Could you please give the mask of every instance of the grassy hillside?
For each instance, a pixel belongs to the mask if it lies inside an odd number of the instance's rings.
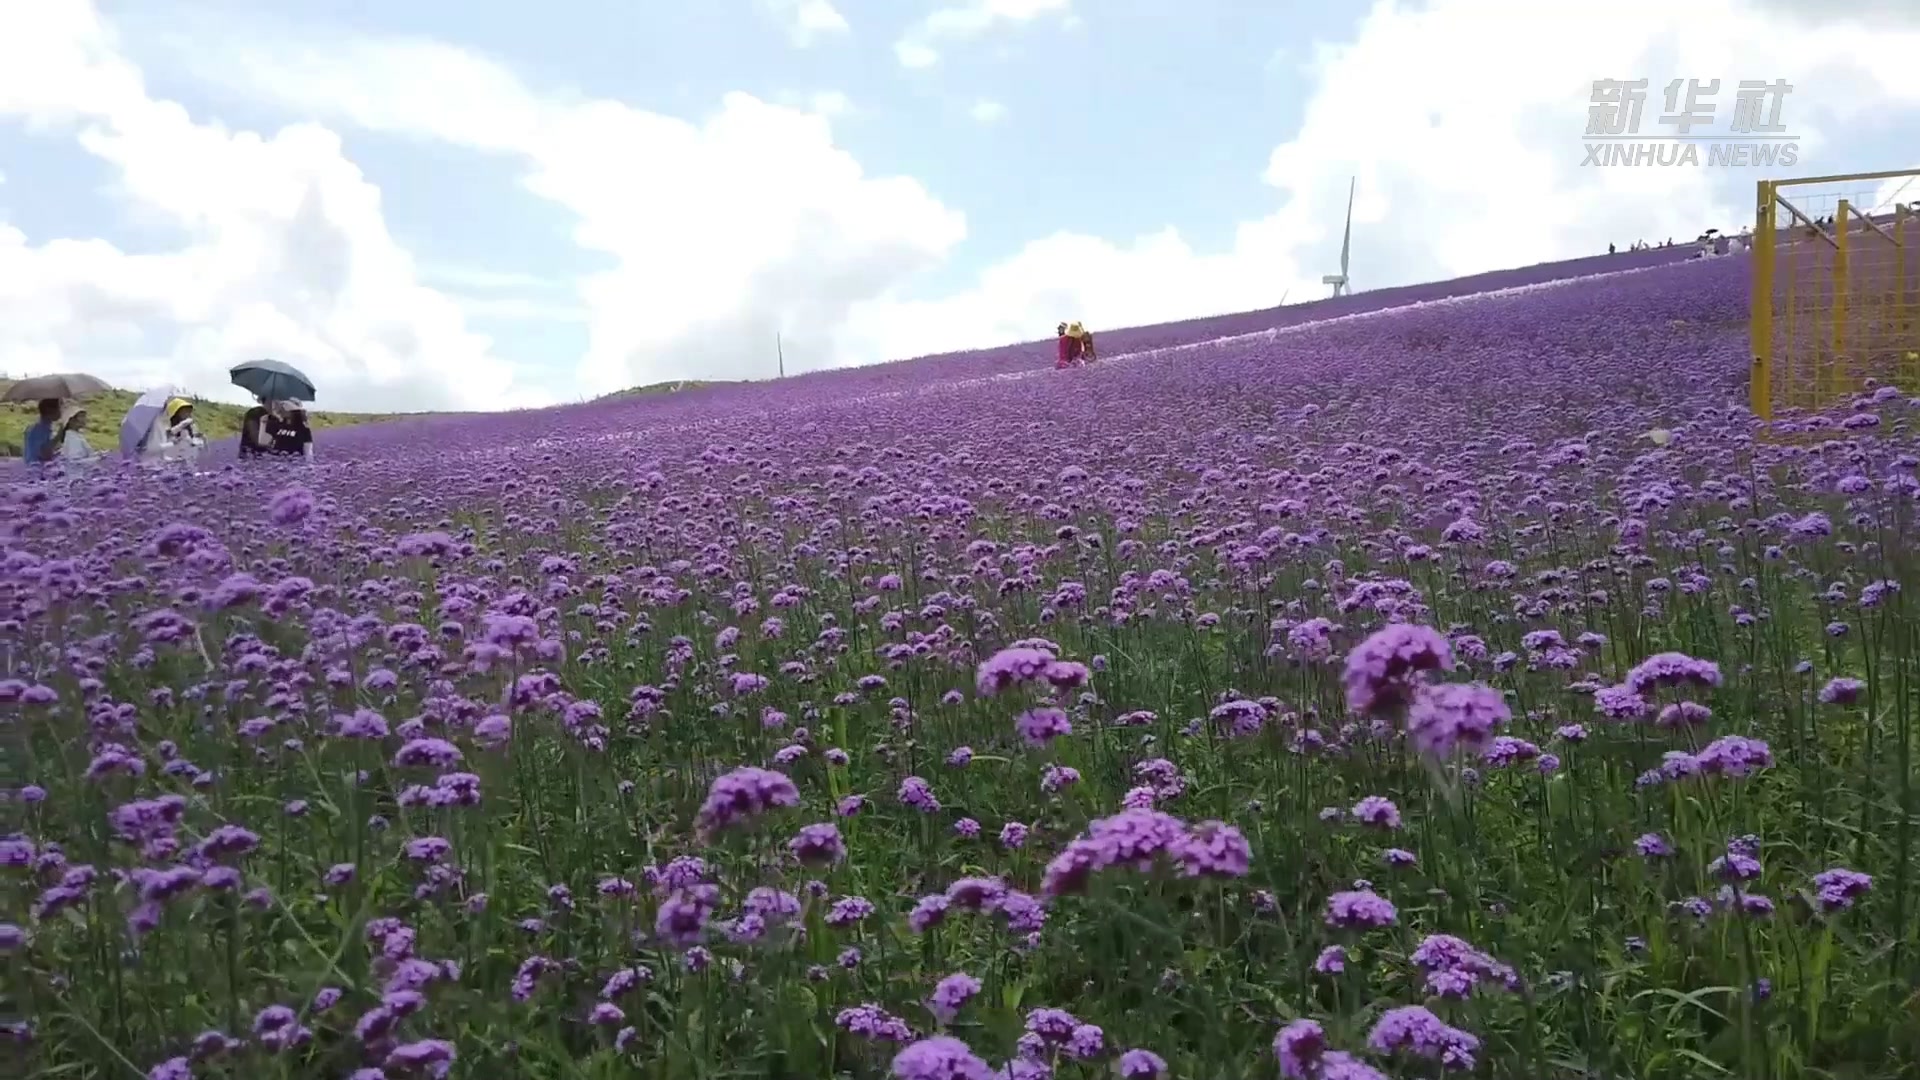
[[[603,395],[595,400],[600,401],[618,400],[675,393],[685,391],[717,386],[736,385],[739,380],[719,380],[713,381],[691,380],[675,380],[630,388]]]
[[[88,440],[98,450],[109,450],[116,447],[121,420],[139,396],[137,392],[116,389],[81,401],[89,414]],[[0,403],[0,458],[18,458],[21,454],[26,430],[35,421],[36,407],[33,403]],[[196,400],[195,411],[202,433],[211,441],[238,435],[246,406]],[[309,411],[309,423],[317,430],[392,419],[395,415],[318,412]],[[0,379],[0,393],[11,384],[11,380]]]

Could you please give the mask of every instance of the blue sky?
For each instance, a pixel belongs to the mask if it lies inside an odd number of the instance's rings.
[[[1040,18],[943,56],[937,70],[905,69],[890,48],[932,5],[846,1],[835,5],[861,34],[826,35],[808,48],[795,48],[786,27],[750,0],[722,0],[711,5],[607,0],[552,0],[530,22],[523,5],[423,0],[402,4],[310,0],[295,7],[303,26],[448,40],[506,60],[532,85],[696,119],[731,91],[802,103],[822,94],[844,95],[850,108],[835,124],[836,141],[874,172],[907,174],[963,205],[995,208],[970,217],[968,243],[920,285],[933,293],[1015,253],[1030,239],[1059,229],[1113,237],[1166,223],[1156,207],[1177,205],[1180,228],[1198,245],[1224,246],[1237,223],[1273,198],[1259,176],[1270,150],[1300,122],[1308,50],[1288,42],[1347,34],[1368,6],[1357,3],[1261,7],[1227,0],[1122,0],[1091,22]],[[476,264],[510,250],[514,269],[535,273],[579,273],[593,264],[565,240],[566,215],[555,207],[513,203],[514,170],[506,163],[474,157],[450,183],[445,148],[349,132],[350,155],[380,181],[417,252],[436,260]],[[180,71],[177,49],[128,41],[130,55],[145,61],[154,91],[237,125],[262,128],[285,119],[284,111]],[[132,40],[140,31],[186,38],[188,20],[259,22],[260,4],[225,0],[174,6],[120,1],[100,4]],[[985,100],[1006,109],[1006,122],[980,122],[972,111]]]
[[[1572,18],[1514,0],[1259,5],[1219,0],[718,0],[702,4],[598,0],[243,3],[239,0],[49,0],[0,12],[0,370],[83,369],[127,383],[167,381],[214,393],[227,365],[264,350],[310,367],[334,407],[498,407],[566,400],[659,378],[766,376],[776,333],[793,368],[831,366],[1044,336],[1063,317],[1111,327],[1312,297],[1335,260],[1348,177],[1359,175],[1353,277],[1361,289],[1589,253],[1609,243],[1739,225],[1758,174],[1731,169],[1583,170],[1581,139],[1592,79],[1650,77],[1656,90],[1671,76],[1723,77],[1722,117],[1735,79],[1789,77],[1785,122],[1803,137],[1801,174],[1919,166],[1920,92],[1895,62],[1920,46],[1920,17],[1901,4],[1857,7],[1843,19],[1801,0],[1625,1]]]

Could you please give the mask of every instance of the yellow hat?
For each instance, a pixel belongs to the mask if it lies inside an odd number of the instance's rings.
[[[190,400],[182,398],[173,398],[168,401],[166,408],[167,413],[170,415],[178,411],[182,407],[189,406],[193,403]]]
[[[1080,322],[1076,321],[1069,324],[1068,329],[1068,333],[1075,336],[1078,336],[1084,333],[1084,328]]]

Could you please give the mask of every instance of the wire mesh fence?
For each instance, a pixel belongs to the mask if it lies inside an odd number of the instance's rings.
[[[1759,182],[1754,235],[1751,327],[1754,361],[1752,408],[1762,418],[1772,420],[1830,410],[1873,386],[1895,385],[1910,393],[1920,391],[1920,174],[1916,170]]]

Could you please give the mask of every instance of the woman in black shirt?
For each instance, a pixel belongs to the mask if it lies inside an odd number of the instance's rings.
[[[270,428],[275,454],[312,458],[312,435],[304,409],[296,404],[288,409],[278,425]]]

